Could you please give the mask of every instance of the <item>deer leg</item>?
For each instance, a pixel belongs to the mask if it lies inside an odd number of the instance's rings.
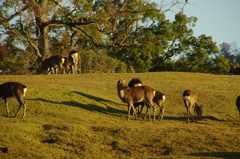
[[[147,105],[146,112],[143,118],[144,121],[147,116],[148,114],[149,116],[148,115],[149,119],[150,119],[150,118],[149,105]]]
[[[131,112],[131,108],[133,111],[134,116],[135,114],[135,119],[137,119],[137,117],[134,107],[132,103],[129,103],[128,106],[128,121],[130,118]]]
[[[158,119],[159,121],[163,119],[164,108],[161,104],[159,107],[160,108],[159,115]]]
[[[194,115],[190,112],[192,112],[192,109],[193,105],[190,105],[189,112],[190,117],[191,116],[192,121],[194,121]]]
[[[7,98],[4,98],[4,102],[6,107],[6,112],[7,112],[6,116],[8,116],[9,112],[8,102]]]
[[[189,111],[189,107],[187,105],[186,109],[187,107],[187,124],[189,121],[189,113],[190,115]]]
[[[156,111],[156,107],[155,106],[151,106],[153,107],[153,121],[155,121]]]
[[[23,106],[23,117],[21,118],[24,118],[25,117],[26,109],[25,101],[24,101],[23,97],[18,96],[16,97],[19,103],[19,107],[18,107],[17,111],[14,116],[15,118],[17,116],[19,111],[22,106]]]

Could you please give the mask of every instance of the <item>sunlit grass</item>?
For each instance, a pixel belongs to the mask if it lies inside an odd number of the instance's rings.
[[[192,73],[160,72],[158,73],[114,74],[91,74],[69,75],[41,75],[1,76],[0,83],[11,81],[17,81],[25,84],[28,88],[26,97],[27,109],[26,119],[22,119],[22,109],[16,118],[9,117],[5,117],[6,111],[2,101],[0,109],[0,118],[1,122],[0,127],[0,147],[8,147],[9,153],[0,153],[0,158],[105,158],[199,158],[203,156],[213,158],[228,156],[237,158],[240,154],[239,146],[240,142],[239,130],[240,122],[237,109],[235,105],[235,101],[240,92],[239,76]],[[128,81],[135,77],[140,78],[145,86],[147,85],[166,94],[165,111],[163,121],[135,120],[132,116],[130,121],[127,121],[127,106],[118,98],[117,93],[116,84],[119,79],[124,79]],[[198,103],[203,106],[204,111],[202,120],[198,122],[194,122],[186,123],[186,110],[181,97],[184,90],[192,89],[198,94],[199,98]],[[13,116],[18,106],[16,99],[9,99],[10,115]]]

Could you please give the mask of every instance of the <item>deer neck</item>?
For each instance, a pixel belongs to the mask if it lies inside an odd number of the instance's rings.
[[[121,100],[124,100],[125,96],[126,89],[128,89],[128,87],[126,86],[119,87],[118,85],[118,95]]]

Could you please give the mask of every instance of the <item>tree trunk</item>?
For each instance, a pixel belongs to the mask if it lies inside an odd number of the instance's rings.
[[[48,20],[47,16],[48,4],[47,6],[48,0],[42,0],[38,2],[35,8],[35,18],[37,26],[36,29],[36,34],[38,38],[38,48],[40,53],[42,57],[38,57],[37,61],[40,62],[44,59],[42,58],[48,57],[49,55],[49,51],[48,30],[48,26],[47,24]]]

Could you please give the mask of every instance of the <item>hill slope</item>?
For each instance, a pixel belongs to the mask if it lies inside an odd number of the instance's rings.
[[[204,156],[212,158],[220,157],[225,158],[240,158],[240,138],[239,134],[240,130],[240,122],[237,109],[235,105],[235,101],[240,92],[239,76],[223,75],[214,75],[193,73],[160,72],[158,73],[118,74],[91,74],[69,75],[41,75],[1,76],[0,83],[11,81],[17,81],[25,84],[28,88],[26,97],[27,109],[26,119],[22,119],[21,109],[17,118],[5,117],[6,111],[4,105],[1,103],[0,112],[0,118],[1,122],[0,127],[0,148],[8,147],[8,153],[0,153],[0,158],[105,158],[200,158]],[[126,79],[127,82],[136,77],[140,78],[145,86],[147,85],[166,94],[164,119],[162,121],[136,120],[132,116],[130,121],[127,121],[127,106],[118,98],[117,93],[116,84],[119,79]],[[198,103],[203,106],[204,111],[202,120],[198,122],[194,122],[186,123],[186,110],[181,97],[184,90],[191,89],[198,93],[199,99]],[[13,116],[17,108],[18,104],[15,99],[9,99],[10,114]]]

